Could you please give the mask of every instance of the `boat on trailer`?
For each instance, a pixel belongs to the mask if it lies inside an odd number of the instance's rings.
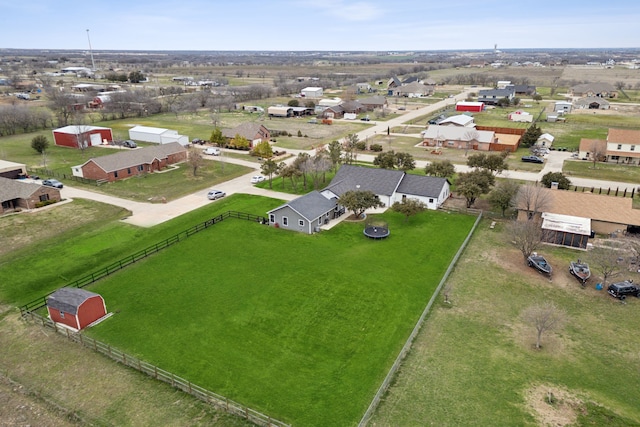
[[[529,266],[537,270],[541,273],[551,276],[552,272],[552,268],[551,266],[544,257],[536,253],[532,253],[527,259],[527,262]]]
[[[591,275],[590,269],[588,264],[583,262],[579,259],[575,262],[570,262],[569,271],[571,275],[575,276],[581,283],[583,287]]]

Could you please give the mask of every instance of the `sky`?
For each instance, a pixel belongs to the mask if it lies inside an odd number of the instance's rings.
[[[486,0],[199,0],[166,1],[162,0],[84,0],[0,0],[0,48],[41,49],[88,49],[90,41],[93,50],[185,50],[334,51],[338,50],[391,51],[492,49],[497,43],[498,49],[537,48],[640,48],[640,0],[542,0],[525,2]]]

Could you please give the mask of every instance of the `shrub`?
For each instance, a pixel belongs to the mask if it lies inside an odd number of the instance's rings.
[[[52,200],[40,201],[42,202],[37,202],[35,206],[37,208],[39,208],[56,203],[57,203],[57,200],[51,199]]]
[[[366,150],[366,142],[362,141],[358,141],[355,145],[356,149],[363,151]]]
[[[376,152],[380,152],[384,149],[383,148],[381,144],[371,144],[370,146],[370,150]]]

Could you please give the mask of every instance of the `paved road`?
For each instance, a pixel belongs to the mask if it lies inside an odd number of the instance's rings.
[[[201,190],[176,200],[162,204],[137,202],[71,187],[65,186],[61,193],[63,198],[84,198],[120,206],[131,211],[131,215],[124,222],[144,227],[151,227],[213,202],[208,200],[206,196],[208,189]],[[386,134],[388,129],[398,126],[418,117],[433,113],[467,98],[469,93],[477,91],[482,88],[468,88],[456,96],[413,110],[407,111],[401,115],[386,121],[370,122],[374,125],[357,133],[360,141],[376,135]],[[268,190],[256,187],[250,183],[251,176],[259,173],[259,165],[253,162],[240,159],[227,157],[223,155],[214,159],[239,164],[253,168],[254,171],[216,186],[216,189],[220,189],[228,194],[240,193],[261,195],[286,200],[290,200],[298,196]],[[518,171],[505,171],[499,176],[526,181],[540,181],[545,173],[555,171],[562,171],[563,162],[570,157],[571,153],[554,151],[548,154],[543,170],[539,173]],[[607,181],[570,177],[572,183],[577,186],[601,188],[610,188],[630,191],[638,187],[638,183],[631,183]],[[373,162],[374,155],[358,154],[358,160]],[[456,172],[465,172],[470,169],[465,165],[456,165]],[[417,168],[424,168],[428,161],[416,161]],[[305,150],[296,150],[286,149],[295,156]],[[305,151],[313,155],[313,150]],[[292,156],[287,162],[294,161]],[[211,159],[210,155],[204,157]]]

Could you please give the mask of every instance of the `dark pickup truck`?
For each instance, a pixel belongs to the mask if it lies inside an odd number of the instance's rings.
[[[612,283],[608,288],[608,293],[612,296],[621,300],[624,300],[628,295],[635,296],[640,298],[640,286],[635,285],[632,281],[622,281],[624,282]]]

